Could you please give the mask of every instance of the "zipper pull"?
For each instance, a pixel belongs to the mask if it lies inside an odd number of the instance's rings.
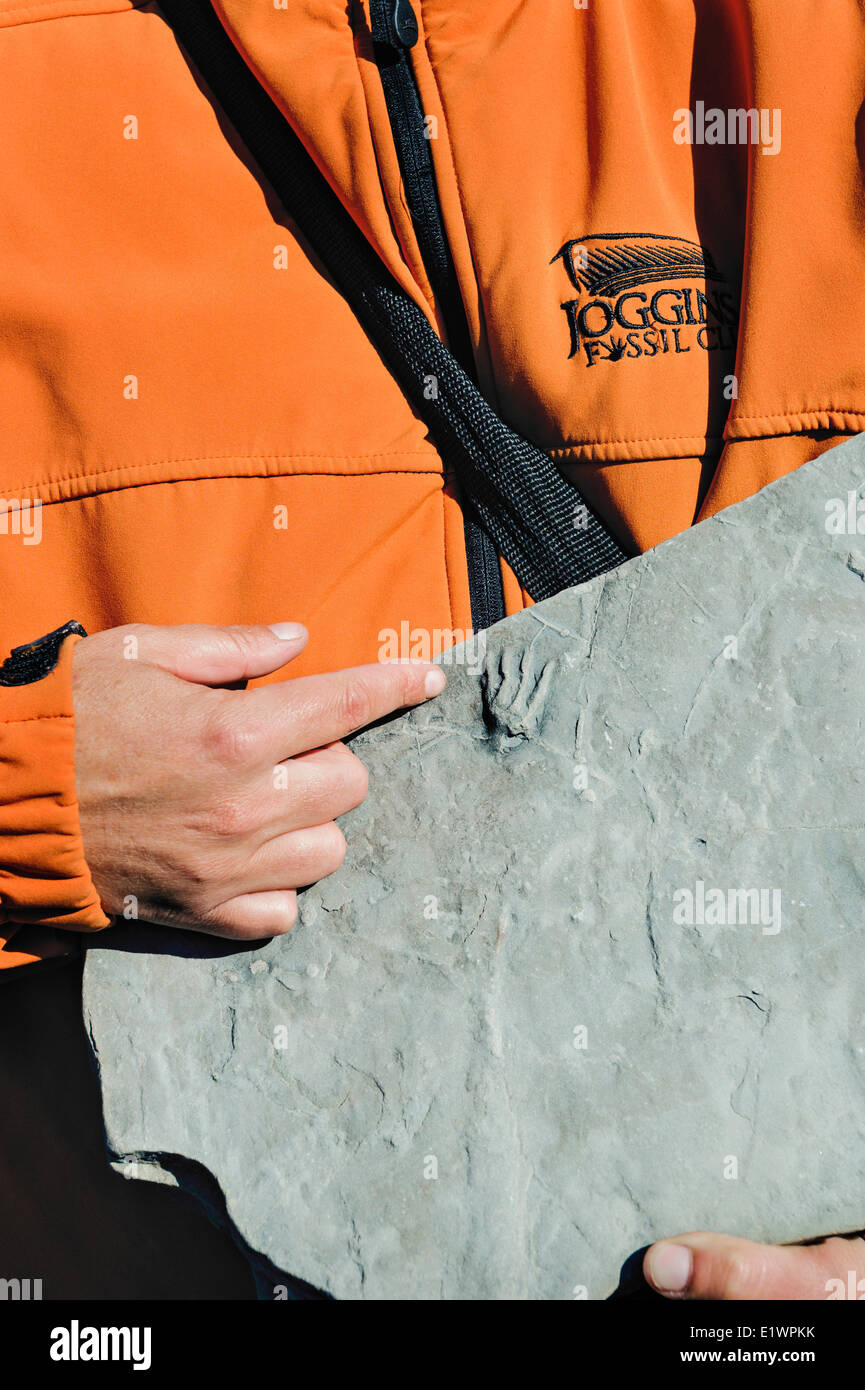
[[[396,36],[402,46],[409,49],[415,46],[418,40],[419,32],[416,18],[410,0],[394,0],[393,7],[393,25]]]

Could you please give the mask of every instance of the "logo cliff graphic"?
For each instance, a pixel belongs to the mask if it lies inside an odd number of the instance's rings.
[[[551,266],[560,259],[577,296],[561,304],[570,334],[570,358],[581,358],[586,365],[690,352],[694,348],[705,351],[735,351],[738,325],[738,304],[729,290],[723,288],[728,282],[704,247],[684,239],[648,233],[607,233],[568,239],[551,260]]]

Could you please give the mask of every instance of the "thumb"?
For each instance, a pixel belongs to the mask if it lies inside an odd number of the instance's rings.
[[[289,622],[271,625],[198,625],[154,626],[141,629],[139,637],[139,657],[187,681],[214,686],[234,685],[275,672],[299,655],[308,641],[308,632],[301,624]]]
[[[847,1295],[835,1292],[839,1280],[854,1288],[865,1273],[865,1242],[860,1238],[836,1237],[806,1246],[768,1246],[739,1238],[697,1231],[656,1243],[647,1250],[642,1267],[648,1283],[659,1293],[673,1299],[739,1301],[786,1300],[820,1300]]]

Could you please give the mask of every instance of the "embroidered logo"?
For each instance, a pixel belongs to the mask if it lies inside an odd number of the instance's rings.
[[[594,234],[566,241],[549,263],[561,261],[577,296],[562,303],[570,338],[569,358],[580,358],[587,366],[693,350],[735,352],[739,317],[737,302],[709,253],[698,244],[684,239],[649,233]]]

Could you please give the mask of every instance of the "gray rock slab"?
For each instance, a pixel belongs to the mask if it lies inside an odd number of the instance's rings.
[[[136,924],[93,939],[86,961],[85,1013],[99,1067],[108,1143],[118,1170],[223,1198],[237,1236],[281,1270],[341,1299],[565,1299],[608,1296],[628,1255],[658,1236],[704,1227],[781,1242],[863,1227],[865,1214],[865,537],[826,530],[863,495],[864,435],[610,575],[518,615],[490,632],[485,653],[462,649],[442,699],[355,739],[372,776],[368,801],[344,823],[351,852],[340,871],[303,894],[300,922],[291,934],[252,951]]]

